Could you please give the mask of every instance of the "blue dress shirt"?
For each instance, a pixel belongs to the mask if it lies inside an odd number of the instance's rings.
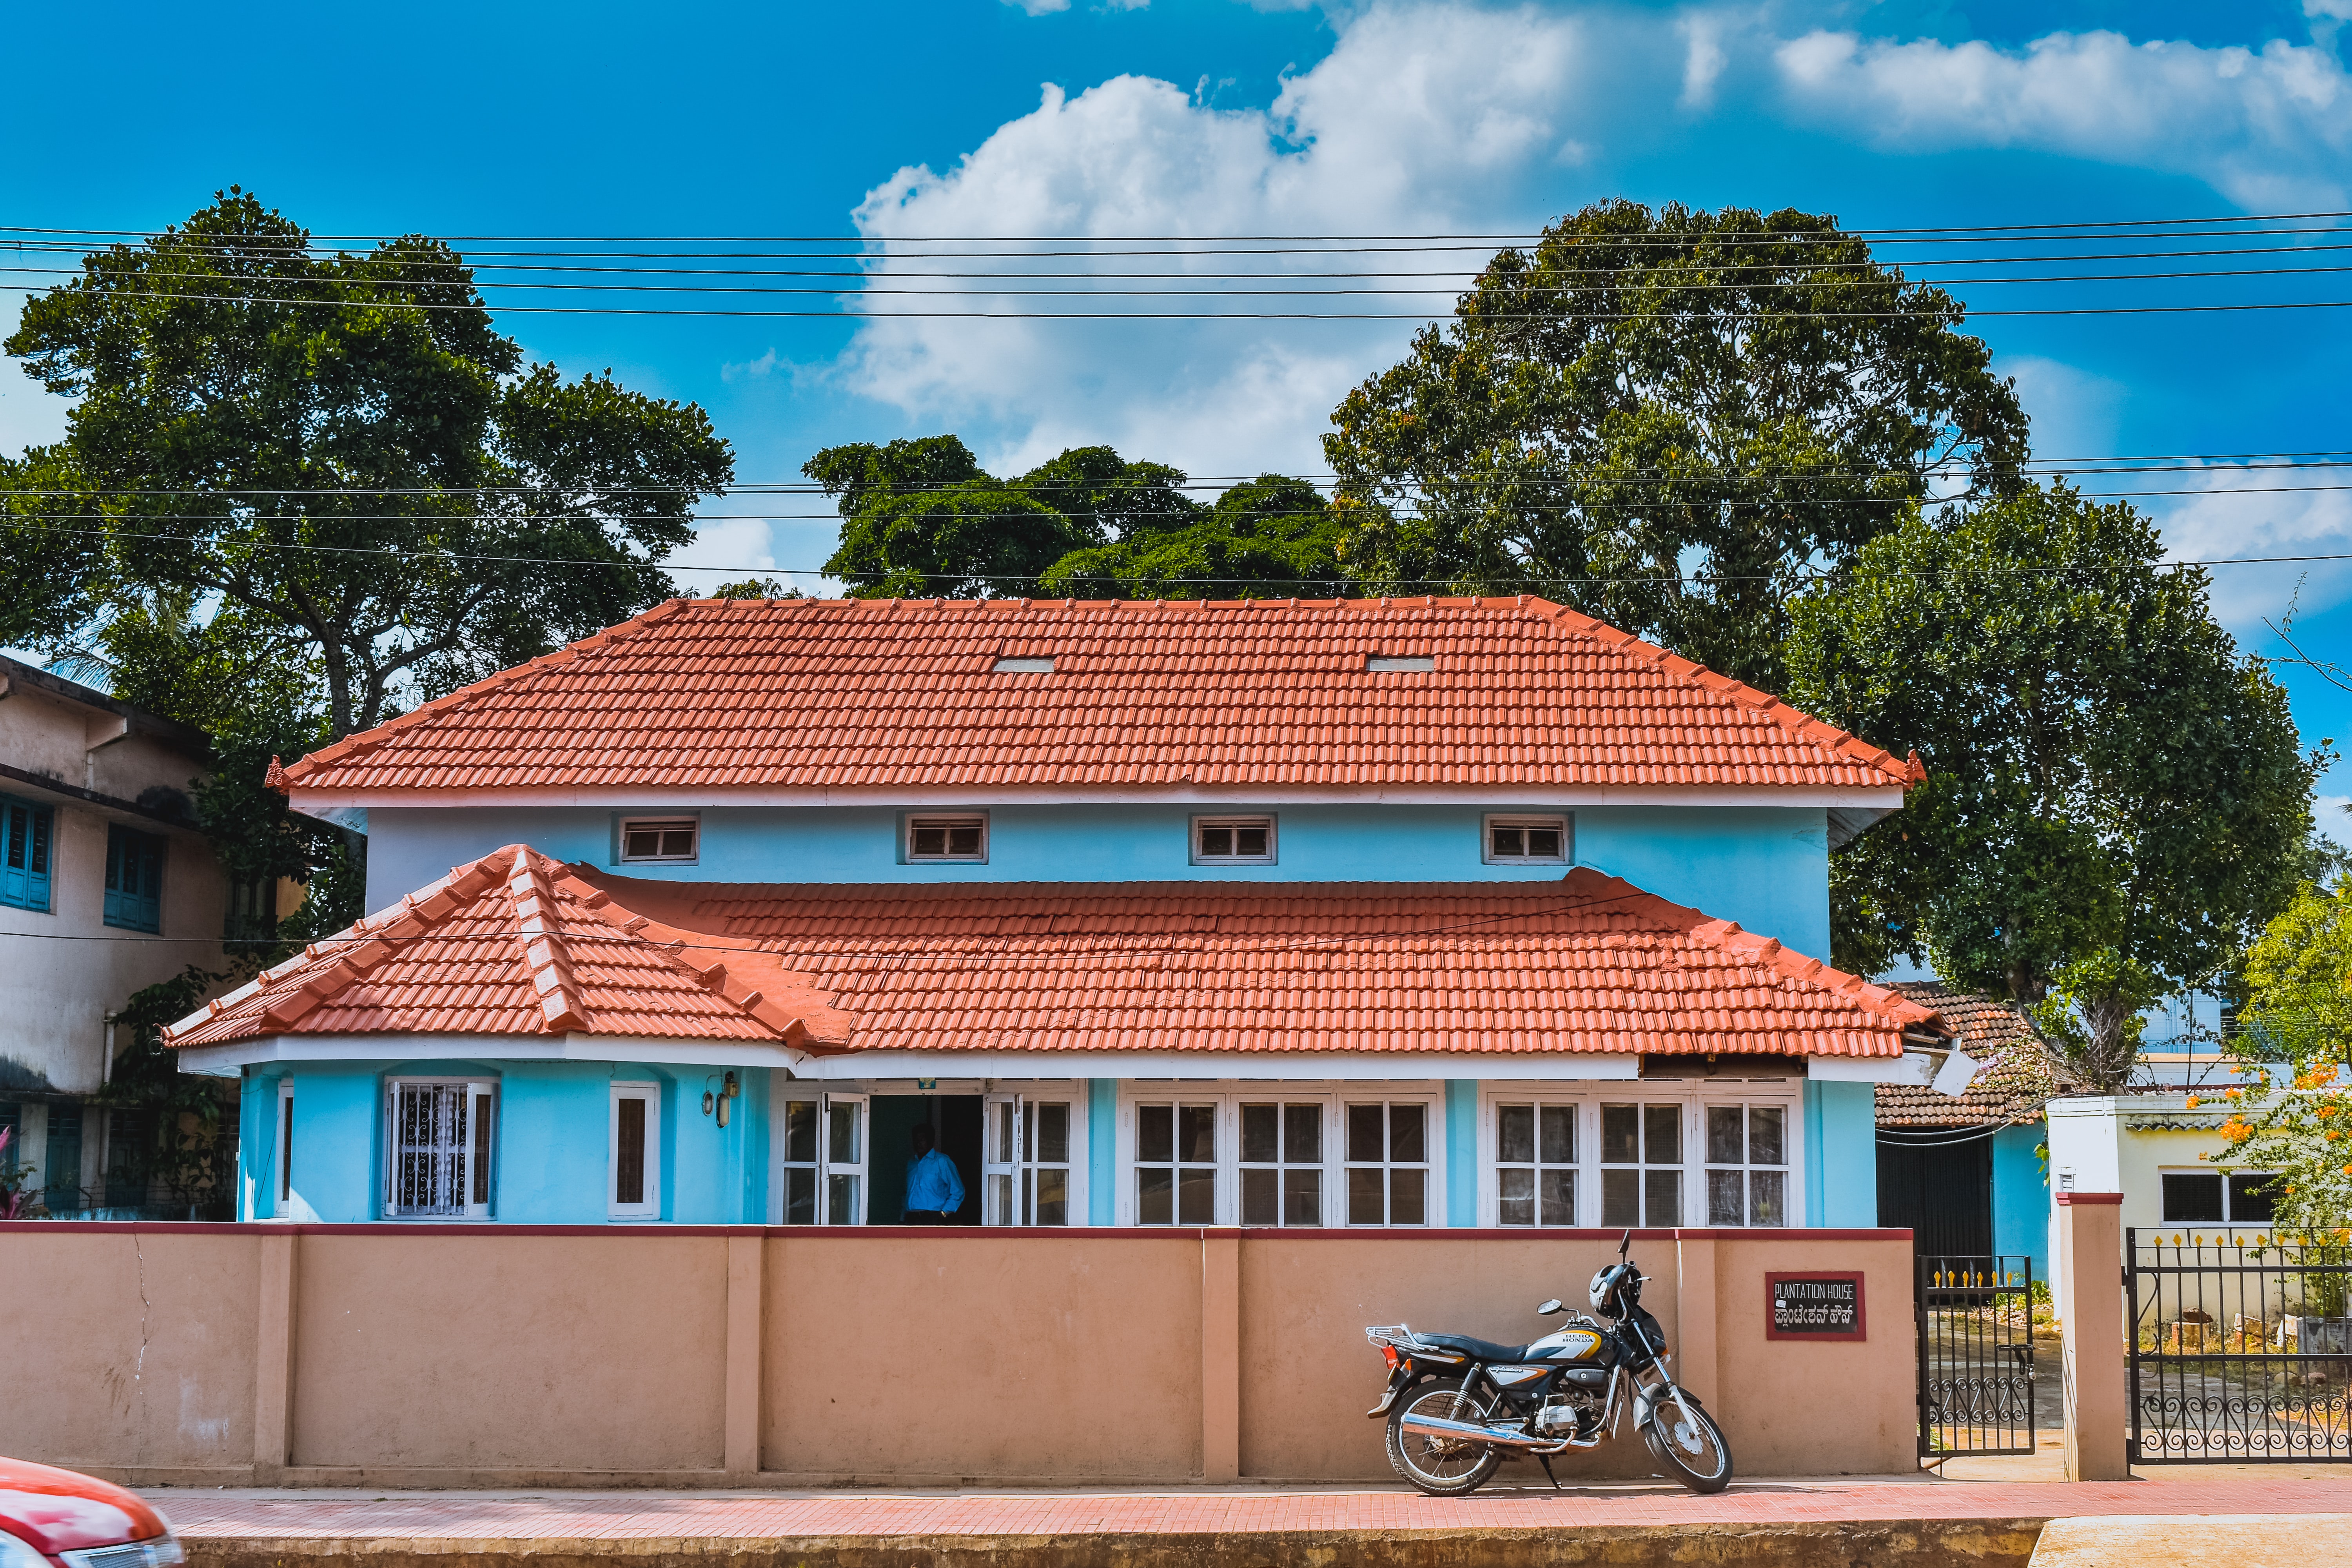
[[[960,1209],[966,1194],[955,1164],[936,1148],[908,1163],[906,1206],[910,1211],[952,1213]]]

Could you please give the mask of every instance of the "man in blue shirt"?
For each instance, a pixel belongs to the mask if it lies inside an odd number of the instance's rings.
[[[964,1188],[954,1163],[936,1149],[933,1132],[928,1124],[918,1124],[910,1131],[914,1153],[908,1165],[904,1222],[912,1225],[952,1224],[952,1217],[964,1203]]]

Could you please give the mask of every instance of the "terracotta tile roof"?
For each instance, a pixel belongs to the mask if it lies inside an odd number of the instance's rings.
[[[578,868],[577,875],[678,929],[755,941],[855,1017],[854,1049],[1729,1052],[1852,1056],[1900,1055],[1906,1028],[1938,1030],[1932,1010],[1753,934],[1582,868],[1558,883],[1220,885],[1215,883],[804,886],[658,884]]]
[[[812,1045],[845,1033],[845,1023],[767,954],[704,936],[683,947],[672,933],[614,905],[608,896],[533,850],[511,845],[467,866],[208,1005],[163,1031],[167,1046],[212,1046],[270,1035],[326,1036],[414,1033],[559,1037],[570,1034]]]
[[[1914,1002],[1935,1010],[1957,1035],[1955,1045],[1984,1066],[1966,1093],[1955,1099],[1924,1085],[1876,1085],[1876,1123],[1884,1128],[1922,1128],[2031,1123],[2041,1119],[2045,1101],[2062,1091],[2062,1081],[2048,1053],[2027,1023],[2009,1005],[1982,994],[1953,989],[1935,981],[1894,982],[1891,988]]]
[[[1528,597],[1317,602],[677,601],[332,745],[272,774],[307,791],[517,790],[558,788],[1202,787],[1265,785],[1901,787],[1923,776],[1919,768],[1753,689],[1570,610]],[[1427,656],[1429,671],[1370,671],[1370,655]],[[1052,658],[1052,673],[995,673],[1001,658]]]

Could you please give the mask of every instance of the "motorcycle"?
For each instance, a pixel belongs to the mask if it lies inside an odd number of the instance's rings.
[[[1507,1457],[1534,1456],[1557,1489],[1550,1456],[1597,1446],[1615,1436],[1629,1415],[1654,1458],[1694,1493],[1718,1493],[1732,1478],[1732,1457],[1720,1428],[1694,1395],[1673,1382],[1664,1365],[1671,1358],[1661,1325],[1639,1302],[1643,1279],[1630,1258],[1630,1229],[1621,1239],[1617,1262],[1599,1270],[1589,1284],[1589,1301],[1600,1319],[1572,1312],[1569,1326],[1522,1345],[1505,1345],[1462,1335],[1417,1333],[1405,1324],[1367,1328],[1367,1339],[1381,1351],[1390,1371],[1386,1389],[1367,1417],[1387,1417],[1387,1454],[1397,1473],[1419,1490],[1433,1496],[1465,1496],[1488,1481]],[[1557,1298],[1536,1308],[1538,1317],[1555,1316],[1567,1309]]]

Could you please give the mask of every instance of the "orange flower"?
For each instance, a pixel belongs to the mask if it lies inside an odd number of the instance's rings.
[[[2200,1097],[2192,1094],[2188,1096],[2185,1103],[2187,1109],[2196,1109],[2201,1104]],[[2324,1110],[2321,1114],[2326,1114]]]
[[[2225,1098],[2234,1101],[2242,1096],[2242,1090],[2237,1088],[2231,1088],[2224,1091]]]

